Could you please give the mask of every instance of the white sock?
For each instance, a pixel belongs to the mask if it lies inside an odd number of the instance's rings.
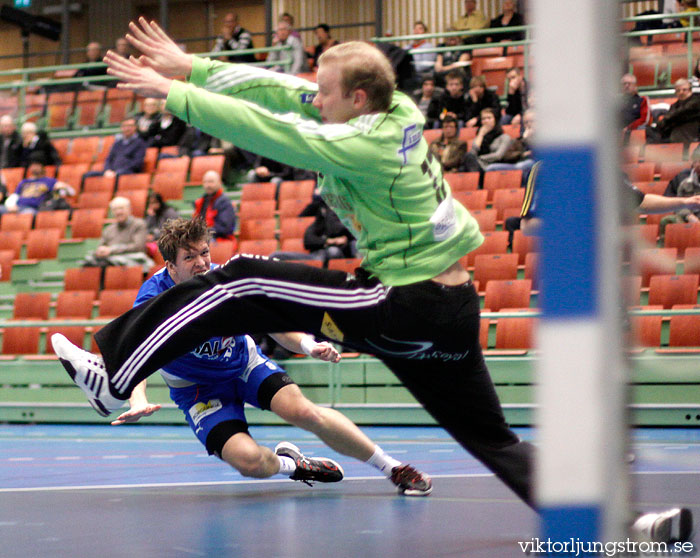
[[[296,465],[295,461],[291,458],[286,456],[277,456],[280,464],[279,470],[277,474],[290,477],[289,476],[293,475],[296,470]]]
[[[387,454],[377,445],[375,445],[375,452],[367,461],[368,464],[378,469],[388,477],[390,477],[393,468],[401,465],[401,463]]]

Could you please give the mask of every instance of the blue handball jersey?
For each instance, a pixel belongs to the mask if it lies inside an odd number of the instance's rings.
[[[239,375],[246,373],[250,365],[258,359],[257,348],[250,337],[243,335],[224,337],[213,337],[189,353],[176,359],[163,368],[166,381],[169,375],[196,383],[214,383],[223,380],[229,380]],[[162,268],[142,285],[137,296],[134,306],[138,305],[175,285],[166,268]],[[212,263],[212,269],[216,267]]]

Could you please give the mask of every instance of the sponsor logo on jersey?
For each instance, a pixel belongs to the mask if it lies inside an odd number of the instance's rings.
[[[304,104],[309,104],[313,103],[314,99],[315,99],[316,93],[302,93],[301,96],[301,102]]]
[[[453,236],[457,229],[457,219],[452,196],[448,195],[440,204],[429,220],[433,225],[433,236],[435,241],[443,241]]]
[[[189,414],[194,424],[198,426],[202,419],[216,412],[222,408],[222,402],[218,399],[213,399],[206,402],[198,402],[189,409]]]
[[[416,124],[403,128],[403,136],[402,145],[397,154],[403,158],[403,164],[407,163],[408,152],[418,146],[422,138],[422,128]]]
[[[326,336],[337,341],[342,342],[344,339],[344,334],[326,311],[323,317],[320,331]]]
[[[231,357],[236,343],[234,336],[229,337],[214,338],[207,341],[194,350],[193,354],[198,358],[209,360],[215,360],[221,358],[227,358]]]

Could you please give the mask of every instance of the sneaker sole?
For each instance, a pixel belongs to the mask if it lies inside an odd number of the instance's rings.
[[[398,493],[405,496],[416,497],[425,497],[431,494],[433,489],[432,486],[429,489],[424,491],[412,489],[404,489],[398,488]]]

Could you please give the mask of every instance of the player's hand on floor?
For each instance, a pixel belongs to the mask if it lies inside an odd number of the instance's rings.
[[[341,357],[337,350],[330,343],[326,342],[320,342],[322,343],[317,343],[311,351],[311,356],[314,358],[325,361],[337,363],[341,360]]]
[[[151,415],[162,408],[160,404],[154,404],[148,403],[144,405],[135,407],[123,413],[110,423],[113,425],[118,425],[137,422],[140,418]]]

